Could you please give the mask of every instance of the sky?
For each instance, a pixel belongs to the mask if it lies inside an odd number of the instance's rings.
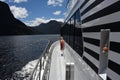
[[[16,18],[20,20],[26,24],[26,25],[31,26],[36,26],[42,23],[46,23],[50,21],[51,20],[64,21],[65,16],[66,12],[66,6],[67,0],[0,0],[1,1],[5,2],[9,5],[10,9],[14,16]]]

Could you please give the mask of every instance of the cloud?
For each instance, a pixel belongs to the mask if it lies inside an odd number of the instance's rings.
[[[62,4],[64,0],[48,0],[47,4],[49,5],[56,6],[62,6]]]
[[[25,22],[26,25],[31,26],[37,26],[42,23],[47,23],[48,21],[43,18],[36,18],[33,20]]]
[[[29,26],[37,26],[41,24],[42,23],[47,23],[51,20],[55,20],[58,21],[63,22],[63,19],[62,18],[56,19],[54,18],[46,19],[43,17],[41,18],[35,18],[35,19],[30,21],[26,21],[25,24]]]
[[[66,18],[67,14],[65,11],[63,14]]]
[[[27,2],[27,0],[9,0],[9,2],[19,3],[23,2]]]
[[[26,18],[28,15],[28,10],[27,12],[26,8],[21,7],[17,7],[14,5],[15,6],[10,6],[10,10],[11,10],[15,18],[22,19],[22,18]]]
[[[55,15],[60,15],[61,13],[61,11],[56,11],[52,13]]]

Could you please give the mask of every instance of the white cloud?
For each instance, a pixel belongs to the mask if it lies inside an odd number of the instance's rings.
[[[28,15],[28,10],[27,12],[26,8],[21,7],[17,7],[14,5],[15,6],[10,6],[10,10],[11,10],[15,18],[22,19],[22,18],[26,18]]]
[[[9,2],[19,3],[23,2],[27,2],[27,0],[9,0]]]
[[[47,4],[49,5],[56,6],[62,6],[62,4],[64,0],[48,0]]]
[[[47,23],[48,21],[43,18],[36,18],[33,20],[25,22],[26,25],[31,26],[37,26],[42,23]]]
[[[66,18],[67,14],[65,11],[63,14]]]
[[[26,21],[25,24],[29,26],[37,26],[41,24],[42,23],[46,23],[50,21],[50,20],[54,20],[58,21],[63,22],[63,19],[62,18],[56,19],[54,18],[46,19],[43,17],[41,18],[35,18],[35,19],[30,21]]]
[[[60,15],[61,13],[61,11],[56,11],[52,13],[55,15]]]

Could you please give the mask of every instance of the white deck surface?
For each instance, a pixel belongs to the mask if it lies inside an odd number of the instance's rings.
[[[59,46],[58,46],[54,48],[52,55],[51,65],[50,72],[50,79],[48,80],[65,80],[65,60],[64,56],[62,56],[60,55],[64,52],[61,51]]]

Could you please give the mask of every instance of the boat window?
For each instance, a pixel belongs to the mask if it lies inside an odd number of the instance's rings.
[[[80,14],[80,10],[77,10],[74,15],[70,18],[70,20],[65,23],[64,27],[62,27],[62,33],[65,40],[81,57],[83,54],[83,38],[82,34],[81,21]]]
[[[70,46],[71,41],[70,43],[71,33],[71,18],[68,22],[68,43]]]
[[[78,10],[75,15],[76,15],[75,22],[75,49],[77,53],[79,53],[80,56],[84,55],[83,54],[83,40],[82,33],[81,24],[80,11]]]
[[[73,49],[74,47],[74,17],[73,15],[71,19],[70,30],[70,44]]]
[[[76,21],[76,26],[75,27],[81,28],[80,24],[81,26],[81,22],[80,13],[79,9],[76,13],[76,18],[75,23]]]

